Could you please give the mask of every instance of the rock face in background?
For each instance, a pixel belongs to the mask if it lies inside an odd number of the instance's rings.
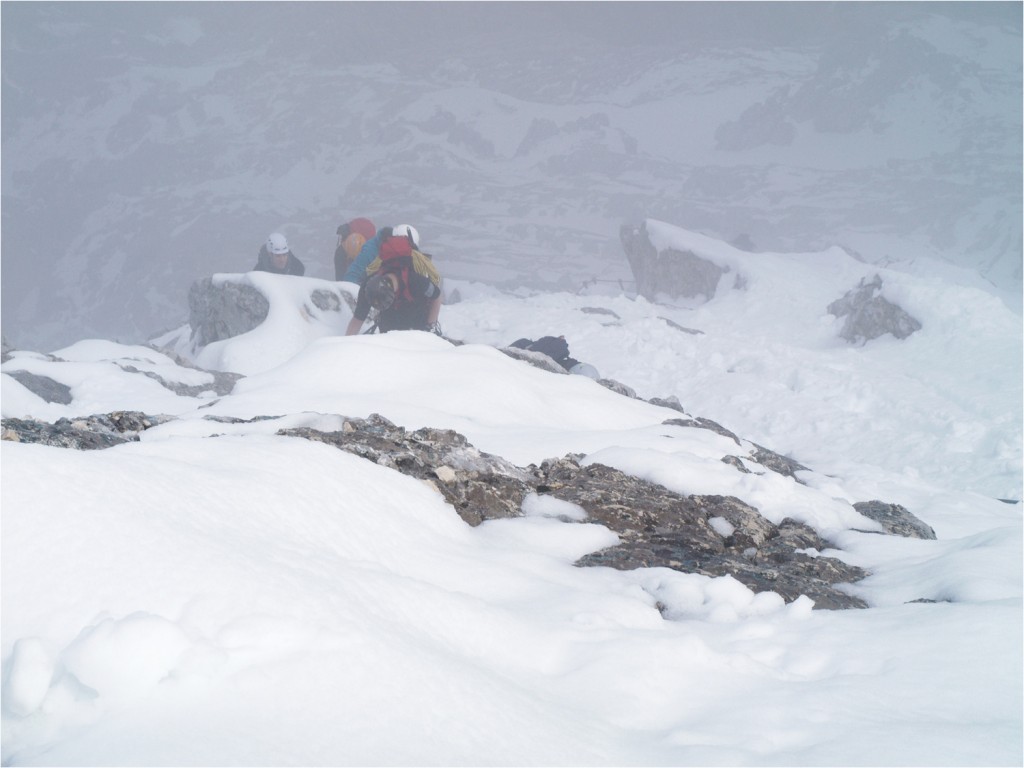
[[[859,285],[828,306],[828,312],[834,316],[846,318],[839,335],[844,339],[852,343],[864,343],[890,332],[896,339],[903,339],[922,328],[921,323],[911,316],[900,307],[890,302],[879,294],[883,285],[880,276],[876,275],[869,283],[862,279]]]
[[[645,223],[638,226],[624,225],[620,228],[620,239],[635,280],[637,293],[654,303],[659,295],[675,298],[703,298],[706,302],[715,296],[720,277],[728,270],[692,253],[669,249],[659,252],[650,241]]]

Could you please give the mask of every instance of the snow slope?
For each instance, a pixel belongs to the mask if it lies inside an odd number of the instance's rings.
[[[1020,507],[994,497],[1021,498],[1021,328],[1001,302],[970,288],[883,270],[884,292],[920,318],[924,328],[902,343],[886,338],[849,348],[824,308],[871,268],[840,253],[750,255],[660,222],[649,223],[666,242],[695,247],[747,277],[744,291],[726,287],[699,309],[660,306],[618,296],[499,292],[490,286],[452,280],[464,299],[443,309],[440,322],[462,347],[417,331],[345,338],[323,325],[289,323],[307,279],[253,275],[221,276],[264,286],[273,315],[250,336],[226,342],[206,362],[240,360],[251,366],[230,396],[178,397],[126,365],[192,384],[207,376],[147,347],[86,339],[53,354],[17,351],[2,371],[30,370],[70,386],[71,405],[46,404],[7,374],[2,377],[2,415],[53,419],[132,407],[179,417],[143,433],[141,441],[90,453],[3,441],[2,542],[3,763],[7,765],[716,765],[1015,765],[1022,761],[1022,531]],[[376,412],[409,429],[424,425],[458,429],[476,446],[522,464],[573,451],[685,493],[734,494],[776,521],[788,515],[815,525],[838,549],[826,551],[873,573],[851,589],[872,607],[859,611],[815,612],[805,598],[787,605],[774,593],[754,594],[731,578],[709,578],[657,568],[624,572],[571,565],[581,555],[615,543],[615,534],[544,496],[527,500],[523,517],[470,527],[433,490],[410,478],[319,443],[275,435],[283,427],[340,428],[342,418]],[[778,475],[742,475],[720,461],[723,438],[713,432],[661,425],[679,413],[615,394],[587,378],[541,372],[492,348],[546,333],[565,333],[573,353],[647,397],[677,395],[687,409],[809,466],[800,485]],[[935,542],[878,535],[850,504],[874,498],[901,503],[936,530]],[[205,414],[275,419],[233,424],[204,419]],[[263,367],[250,351],[255,337],[267,354]]]

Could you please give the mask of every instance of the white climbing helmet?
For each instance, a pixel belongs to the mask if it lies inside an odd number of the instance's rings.
[[[600,378],[598,371],[591,365],[584,363],[577,363],[569,370],[570,374],[574,374],[586,376],[596,381]]]
[[[394,236],[409,238],[413,247],[414,248],[419,249],[419,234],[417,230],[410,225],[403,224],[394,227],[392,232]]]
[[[269,235],[266,246],[269,253],[274,254],[285,254],[289,252],[289,247],[286,239],[283,234],[275,232]]]

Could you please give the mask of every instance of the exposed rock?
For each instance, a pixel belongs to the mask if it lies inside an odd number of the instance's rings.
[[[69,387],[48,377],[36,374],[23,370],[4,371],[4,373],[20,383],[27,389],[49,403],[70,404],[73,398]]]
[[[486,520],[519,516],[527,494],[549,495],[585,509],[589,521],[603,524],[620,536],[621,544],[581,557],[579,566],[599,565],[622,569],[661,567],[711,576],[730,575],[755,591],[773,590],[789,602],[805,594],[820,608],[864,607],[864,601],[843,592],[839,585],[860,580],[867,572],[838,560],[816,554],[827,546],[811,528],[788,519],[776,526],[738,498],[719,496],[682,495],[598,463],[581,468],[578,456],[568,456],[523,468],[474,448],[462,435],[451,430],[425,428],[410,432],[375,414],[366,419],[346,418],[340,431],[328,432],[306,428],[280,430],[278,434],[323,442],[424,481],[441,494],[470,526]],[[138,433],[170,418],[118,411],[109,415],[59,421],[53,425],[15,419],[3,420],[3,438],[83,449],[102,448],[138,438]],[[265,416],[245,420],[229,417],[210,417],[214,421],[230,423],[256,422],[274,417]]]
[[[881,290],[882,280],[877,273],[869,283],[862,278],[858,286],[828,306],[828,312],[837,317],[846,317],[845,323],[839,333],[840,337],[852,343],[863,343],[890,332],[896,339],[902,339],[921,329],[921,323],[899,307],[878,294]]]
[[[731,439],[738,445],[741,445],[740,439],[733,433],[710,419],[699,417],[696,418],[690,417],[680,418],[669,419],[661,423],[668,425],[706,429]]]
[[[618,394],[634,399],[639,399],[634,389],[616,380],[606,378],[602,378],[597,380],[600,385]]]
[[[636,282],[636,292],[654,303],[660,294],[673,298],[691,298],[702,297],[706,301],[714,298],[720,277],[728,270],[691,252],[685,252],[669,249],[659,252],[650,241],[645,222],[639,226],[623,225],[620,229],[620,238]]]
[[[753,590],[778,592],[788,603],[803,594],[811,598],[818,608],[866,607],[864,601],[838,590],[836,584],[857,582],[868,573],[834,558],[816,556],[797,550],[824,549],[825,544],[812,529],[788,520],[777,527],[739,499],[717,496],[681,496],[658,486],[597,464],[581,468],[568,458],[544,464],[546,484],[537,489],[585,508],[591,521],[602,523],[620,535],[621,544],[581,557],[579,565],[600,565],[625,570],[640,567],[664,567],[711,576],[730,575]],[[708,521],[715,517],[725,518],[735,530],[728,538],[717,532]]]
[[[501,458],[481,452],[468,443],[465,437],[455,431],[425,428],[409,433],[376,413],[366,419],[346,419],[342,431],[329,433],[307,428],[281,430],[278,434],[301,437],[325,443],[428,482],[441,493],[467,523],[475,526],[487,519],[520,516],[523,499],[532,489],[530,473]]]
[[[11,358],[11,352],[15,350],[3,334],[0,334],[0,362],[5,362]]]
[[[696,329],[687,328],[668,318],[661,316],[658,317],[671,327],[675,329],[691,335],[704,335],[703,331]]]
[[[205,371],[213,376],[213,380],[210,384],[189,385],[167,380],[156,373],[151,371],[142,371],[130,365],[118,364],[124,372],[141,374],[158,382],[162,386],[180,396],[195,397],[207,392],[211,392],[218,396],[223,396],[231,393],[238,380],[245,377],[241,374],[229,372]],[[198,370],[203,370],[192,366],[188,366]]]
[[[250,285],[225,280],[215,285],[211,277],[207,277],[196,281],[191,287],[189,294],[189,324],[192,329],[191,340],[198,348],[217,341],[234,337],[253,330],[265,320],[269,311],[269,302],[263,294]]]
[[[685,414],[684,409],[677,397],[673,395],[666,398],[658,398],[656,397],[648,399],[648,402],[654,405],[672,409]]]
[[[886,533],[906,537],[931,540],[937,539],[934,530],[902,506],[897,504],[891,504],[877,500],[865,502],[858,502],[853,504],[854,509],[864,516],[880,523]]]
[[[791,478],[797,482],[803,484],[794,474],[798,471],[807,471],[808,468],[789,458],[780,455],[754,443],[755,448],[751,451],[750,458],[754,461],[770,470]]]
[[[540,369],[555,373],[568,374],[565,368],[549,356],[540,352],[514,347],[504,347],[499,350],[512,358],[523,361]]]
[[[74,419],[62,418],[51,424],[34,420],[8,418],[2,419],[2,439],[27,443],[34,443],[81,450],[103,449],[119,444],[138,440],[139,433],[154,426],[172,420],[171,416],[153,416],[133,411],[118,411],[107,414],[100,414]]]
[[[611,316],[616,319],[620,319],[620,316],[612,310],[598,307],[581,307],[580,311],[587,314],[594,314]]]

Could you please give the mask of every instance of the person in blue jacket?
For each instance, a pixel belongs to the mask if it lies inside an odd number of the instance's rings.
[[[357,256],[350,265],[342,277],[342,281],[361,284],[366,276],[366,268],[378,257],[381,244],[383,240],[392,235],[392,227],[383,227],[371,238],[364,243]]]
[[[413,226],[405,224],[394,227],[384,227],[379,230],[376,235],[365,243],[357,256],[343,276],[342,281],[361,284],[366,277],[366,269],[379,255],[381,244],[391,236],[407,237],[412,248],[419,250],[419,233]]]

